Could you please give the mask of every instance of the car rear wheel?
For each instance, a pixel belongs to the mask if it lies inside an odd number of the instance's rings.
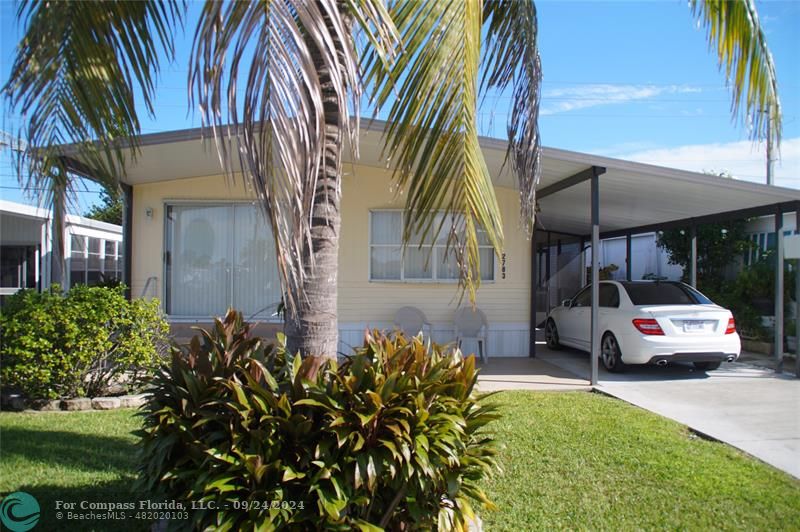
[[[561,346],[559,339],[558,331],[555,323],[553,319],[548,319],[545,326],[545,336],[546,344],[550,349],[555,350],[559,350]]]
[[[605,369],[610,372],[621,372],[625,370],[625,365],[622,360],[619,346],[617,341],[613,334],[609,333],[606,333],[603,338],[601,344],[601,349],[600,358]]]
[[[715,370],[719,368],[722,362],[694,362],[693,364],[696,369],[704,371],[710,371]]]

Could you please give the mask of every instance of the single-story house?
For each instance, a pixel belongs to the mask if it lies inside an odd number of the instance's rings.
[[[631,249],[634,235],[695,223],[796,211],[800,205],[800,191],[764,185],[551,148],[543,149],[536,236],[533,245],[520,227],[517,183],[504,161],[507,143],[499,139],[481,138],[481,145],[494,182],[504,224],[505,247],[497,258],[487,244],[482,254],[482,283],[476,303],[488,318],[488,352],[490,356],[527,356],[535,354],[535,329],[553,302],[573,294],[583,282],[582,272],[559,288],[560,294],[548,294],[547,281],[566,264],[586,264],[579,257],[593,240],[624,237],[628,257],[637,260]],[[281,297],[271,235],[241,180],[227,187],[213,142],[197,129],[143,135],[140,153],[123,178],[127,213],[124,225],[126,244],[126,277],[134,297],[158,297],[173,325],[203,323],[232,305],[257,321],[279,323],[273,313]],[[400,235],[404,198],[392,188],[391,172],[381,157],[383,122],[374,121],[361,125],[361,160],[344,163],[338,302],[340,349],[359,343],[366,327],[391,327],[395,311],[408,304],[423,310],[432,326],[434,340],[449,341],[453,338],[453,316],[459,302],[453,270],[439,260],[440,242],[432,242],[434,257],[428,270],[415,248],[401,256]]]
[[[23,288],[47,288],[51,279],[53,240],[51,211],[24,204],[0,199],[0,297],[12,294]],[[66,287],[79,283],[94,284],[103,280],[120,279],[122,275],[122,227],[76,215],[66,215],[64,223],[64,235],[66,266],[66,276],[62,284]]]

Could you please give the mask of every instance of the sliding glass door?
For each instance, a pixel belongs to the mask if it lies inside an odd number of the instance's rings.
[[[243,203],[214,204],[206,203],[177,203],[166,207],[166,310],[172,317],[205,318],[222,314],[231,306],[243,312],[246,318],[255,317],[268,320],[274,312],[281,295],[272,234],[261,213],[255,205]]]

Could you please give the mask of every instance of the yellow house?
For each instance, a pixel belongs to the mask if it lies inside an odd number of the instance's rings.
[[[602,225],[600,236],[626,236],[683,223],[735,217],[748,208],[750,215],[796,210],[800,192],[676,170],[548,148],[543,151],[536,245],[526,238],[519,221],[519,192],[504,162],[507,143],[494,139],[480,140],[494,181],[504,223],[505,247],[497,257],[487,245],[482,253],[482,281],[476,303],[489,319],[487,352],[492,356],[528,356],[535,348],[531,325],[540,323],[548,309],[585,284],[586,246],[592,237],[591,183],[599,184],[595,221]],[[230,185],[223,176],[213,140],[204,139],[199,129],[144,135],[141,152],[124,179],[126,195],[127,278],[133,297],[157,297],[176,329],[189,324],[205,323],[231,306],[240,308],[251,320],[280,325],[274,314],[281,295],[271,235],[241,179]],[[366,327],[390,328],[396,311],[407,304],[421,309],[431,324],[433,339],[444,342],[453,340],[453,316],[460,302],[452,269],[442,261],[436,245],[427,268],[420,252],[413,248],[400,255],[400,230],[404,197],[393,189],[390,170],[380,156],[383,123],[373,121],[362,132],[360,160],[344,162],[338,301],[340,351],[360,343]]]

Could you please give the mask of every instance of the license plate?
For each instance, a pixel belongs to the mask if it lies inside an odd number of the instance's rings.
[[[683,323],[684,331],[687,332],[704,332],[707,328],[707,322],[703,321],[686,321]]]

